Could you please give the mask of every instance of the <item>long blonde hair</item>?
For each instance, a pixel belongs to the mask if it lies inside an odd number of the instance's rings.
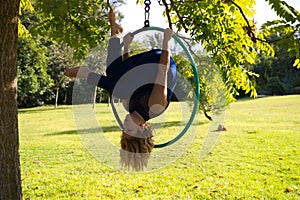
[[[147,166],[149,158],[150,158],[150,154],[154,146],[154,142],[152,138],[153,134],[152,135],[153,130],[150,125],[146,124],[145,124],[142,130],[143,131],[138,132],[135,136],[131,136],[126,133],[123,130],[120,143],[121,144],[120,157],[121,158],[120,162],[121,166],[126,168],[127,169],[133,168],[136,171],[140,171],[144,170]]]

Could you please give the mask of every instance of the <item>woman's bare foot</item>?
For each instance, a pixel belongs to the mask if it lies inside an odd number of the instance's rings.
[[[111,29],[114,29],[114,32],[112,32],[112,36],[115,35],[121,34],[123,32],[123,28],[121,27],[122,26],[116,23],[113,24],[111,24]]]
[[[111,36],[117,35],[123,32],[123,28],[120,25],[116,23],[116,17],[114,11],[111,9],[110,8],[109,15],[109,20],[111,28]]]
[[[89,69],[86,67],[75,67],[67,69],[64,73],[64,75],[69,77],[72,78],[82,78],[86,79],[87,78],[89,73],[90,73]]]
[[[168,28],[167,27],[164,31],[164,42],[169,42],[172,37],[173,31],[172,29]]]

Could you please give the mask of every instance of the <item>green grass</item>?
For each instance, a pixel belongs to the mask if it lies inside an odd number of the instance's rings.
[[[226,111],[226,124],[228,131],[221,134],[218,142],[206,157],[199,159],[200,152],[209,129],[209,124],[201,115],[201,123],[192,144],[187,150],[185,155],[161,169],[143,173],[129,173],[111,168],[98,161],[95,157],[91,155],[79,136],[75,125],[71,106],[63,106],[58,109],[50,107],[42,107],[30,109],[23,109],[19,110],[20,146],[23,199],[87,199],[91,200],[96,199],[292,199],[300,199],[300,95],[261,98],[253,100],[245,100],[234,103]],[[105,124],[105,130],[110,132],[112,143],[117,142],[120,134],[105,105],[97,105],[97,114],[99,121]],[[169,129],[177,127],[169,122]]]

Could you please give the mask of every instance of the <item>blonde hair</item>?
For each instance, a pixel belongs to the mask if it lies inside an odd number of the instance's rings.
[[[150,154],[154,146],[154,142],[152,138],[153,137],[152,132],[152,127],[146,124],[142,131],[138,132],[135,136],[130,136],[126,133],[123,131],[121,138],[120,162],[121,166],[124,167],[129,170],[131,168],[135,170],[136,171],[140,171],[144,170],[147,166],[149,158],[150,158]]]

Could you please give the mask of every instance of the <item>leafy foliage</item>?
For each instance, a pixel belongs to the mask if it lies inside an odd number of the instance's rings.
[[[233,100],[235,96],[239,94],[237,90],[241,89],[251,93],[254,97],[256,93],[252,80],[257,75],[250,71],[244,64],[246,63],[254,63],[258,50],[255,45],[260,47],[260,50],[265,50],[268,54],[272,54],[271,46],[265,45],[259,45],[260,41],[255,41],[253,37],[249,37],[248,25],[243,17],[253,18],[253,8],[255,1],[225,1],[217,0],[209,1],[203,0],[205,1],[187,1],[183,2],[179,1],[173,1],[169,7],[169,14],[172,18],[171,21],[179,31],[184,30],[190,34],[195,41],[202,43],[207,51],[211,54],[214,61],[218,66],[226,87],[227,94],[226,95],[229,100]],[[250,26],[255,26],[251,20]],[[242,8],[243,13],[239,12]]]
[[[48,68],[47,72],[51,77],[54,83],[52,89],[56,90],[55,107],[57,107],[59,91],[61,89],[65,90],[64,101],[68,100],[67,99],[66,94],[67,96],[67,91],[66,91],[70,86],[70,82],[71,80],[65,76],[64,77],[64,72],[67,68],[72,67],[73,67],[75,63],[73,59],[73,50],[64,44],[62,43],[53,43],[47,42],[46,45],[48,47],[47,58]]]
[[[268,81],[266,87],[267,91],[271,94],[276,95],[280,95],[284,94],[286,90],[285,86],[281,81],[279,77],[271,77]]]
[[[247,63],[253,64],[258,52],[262,52],[266,55],[274,56],[274,51],[270,44],[271,42],[266,39],[271,34],[276,34],[280,36],[279,41],[287,47],[290,55],[298,58],[295,61],[294,66],[300,67],[299,55],[299,12],[285,2],[280,0],[270,0],[268,1],[271,6],[283,20],[280,20],[267,23],[262,29],[263,30],[259,35],[256,31],[255,22],[248,20],[253,17],[254,12],[253,8],[255,1],[232,0],[196,1],[171,1],[168,5],[165,0],[160,0],[166,8],[166,13],[170,26],[175,25],[178,30],[184,30],[190,34],[195,40],[202,43],[205,47],[207,51],[211,53],[215,63],[219,66],[227,92],[227,99],[233,100],[235,96],[239,94],[238,90],[243,90],[252,96],[256,95],[255,85],[253,81],[258,75],[252,72]]]
[[[55,87],[59,87],[64,85],[65,79],[68,79],[63,74],[66,69],[70,67],[73,67],[75,62],[72,60],[73,54],[73,50],[68,47],[64,44],[62,44],[52,43],[51,45],[47,45],[48,47],[47,57],[48,59],[48,73],[52,78],[54,81],[54,85]]]
[[[18,43],[18,66],[17,70],[18,74],[18,102],[20,107],[31,107],[41,105],[47,100],[51,98],[51,94],[50,89],[53,83],[50,77],[47,73],[47,64],[45,55],[46,49],[40,46],[41,45],[31,38],[19,38]]]
[[[262,25],[261,30],[259,37],[267,40],[269,36],[275,35],[281,38],[269,42],[275,42],[281,45],[286,47],[290,57],[295,57],[294,67],[300,68],[300,41],[300,37],[299,33],[300,29],[300,13],[294,8],[289,5],[285,1],[279,0],[266,0],[281,19],[277,20],[269,21]]]
[[[19,12],[19,16],[21,16],[21,18],[24,13],[30,13],[34,12],[34,9],[30,1],[31,0],[22,0],[20,1]],[[18,35],[21,37],[29,37],[31,36],[28,30],[24,25],[20,19],[18,22]]]
[[[108,20],[106,12],[108,6],[105,1],[98,0],[88,1],[77,0],[73,1],[67,0],[68,1],[53,0],[48,1],[37,1],[34,6],[40,15],[40,24],[35,24],[33,32],[47,36],[56,41],[63,42],[72,48],[74,48],[74,54],[77,59],[79,59],[83,57],[89,49],[95,47],[98,43],[103,41],[108,31]]]
[[[271,45],[275,51],[275,57],[268,57],[262,54],[258,55],[256,62],[253,66],[253,70],[261,76],[256,80],[258,92],[262,94],[288,94],[293,93],[293,91],[296,87],[300,86],[300,79],[300,70],[292,66],[296,59],[289,57],[288,46],[284,46],[280,43],[275,43]],[[277,36],[273,36],[268,38],[268,40],[276,40],[280,38]]]

